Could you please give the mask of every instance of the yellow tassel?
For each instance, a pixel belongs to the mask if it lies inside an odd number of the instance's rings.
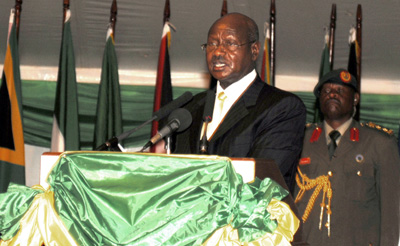
[[[320,231],[322,229],[323,213],[325,206],[325,196],[328,200],[328,204],[326,207],[327,221],[326,226],[328,230],[328,236],[330,236],[330,216],[332,213],[331,208],[331,204],[332,192],[330,180],[328,175],[321,175],[315,179],[311,179],[301,172],[300,168],[298,166],[298,174],[296,174],[296,180],[298,187],[299,185],[300,190],[297,196],[296,195],[295,203],[299,202],[303,197],[305,192],[315,188],[315,189],[310,198],[307,204],[306,208],[302,217],[303,223],[306,222],[314,206],[315,202],[318,197],[322,189],[323,191],[323,195],[321,205],[320,203],[321,209],[319,227]]]

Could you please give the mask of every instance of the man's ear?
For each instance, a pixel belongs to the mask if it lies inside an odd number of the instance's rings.
[[[353,105],[356,106],[358,105],[360,98],[360,94],[357,92],[355,92],[354,95],[354,100]]]
[[[256,61],[259,54],[260,48],[260,42],[258,41],[254,43],[251,46],[252,60],[255,61]]]

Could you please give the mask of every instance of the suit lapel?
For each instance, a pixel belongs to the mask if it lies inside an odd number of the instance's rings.
[[[255,80],[231,108],[226,115],[223,121],[219,126],[217,130],[212,138],[209,142],[214,142],[222,136],[229,130],[237,123],[241,120],[247,115],[249,114],[248,108],[255,105],[257,101],[260,91],[264,84],[258,76]]]

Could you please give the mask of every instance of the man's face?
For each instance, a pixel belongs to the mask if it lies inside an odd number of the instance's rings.
[[[226,88],[233,83],[236,82],[246,75],[254,69],[254,62],[257,58],[258,54],[258,49],[259,43],[257,42],[249,43],[255,40],[248,40],[247,35],[246,25],[233,21],[228,21],[233,19],[231,18],[227,18],[218,22],[212,26],[209,32],[207,44],[208,44],[206,51],[206,58],[209,71],[212,75],[212,76],[220,81],[222,86]],[[236,50],[233,51],[226,47],[230,45],[236,46]],[[211,45],[213,48],[209,49]]]
[[[329,83],[325,83],[322,87],[320,91],[320,104],[321,110],[326,120],[331,121],[340,121],[344,122],[352,117],[354,106],[357,105],[359,98],[359,94],[354,91],[351,87],[337,84]]]

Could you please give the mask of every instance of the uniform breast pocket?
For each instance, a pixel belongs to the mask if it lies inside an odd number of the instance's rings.
[[[375,177],[375,172],[373,164],[366,161],[360,157],[354,157],[354,162],[347,163],[344,165],[345,179],[345,185],[347,192],[347,196],[349,200],[356,201],[364,202],[373,199],[377,196]]]

